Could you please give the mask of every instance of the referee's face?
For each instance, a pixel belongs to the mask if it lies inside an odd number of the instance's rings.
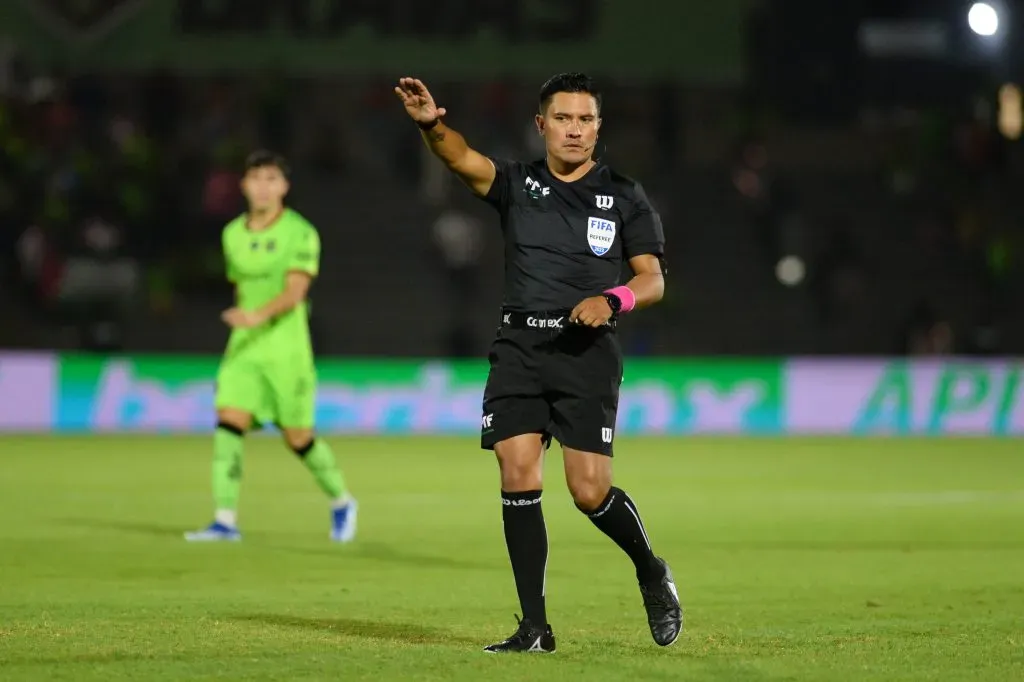
[[[591,158],[595,147],[601,122],[595,97],[587,93],[573,93],[559,92],[552,97],[545,112],[537,117],[537,128],[545,138],[547,155],[565,164],[576,165],[584,163]]]

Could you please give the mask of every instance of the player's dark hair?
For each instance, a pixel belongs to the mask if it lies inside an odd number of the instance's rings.
[[[599,116],[602,106],[602,95],[592,78],[585,74],[576,72],[557,74],[546,81],[541,88],[539,96],[539,105],[540,113],[544,114],[554,95],[560,92],[569,93],[587,93],[595,98]]]
[[[249,154],[245,161],[245,172],[258,168],[271,167],[275,167],[287,178],[290,172],[290,169],[286,160],[282,155],[266,150],[260,149]]]

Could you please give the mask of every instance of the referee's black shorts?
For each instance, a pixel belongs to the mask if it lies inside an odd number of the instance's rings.
[[[489,354],[490,369],[484,393],[481,427],[481,447],[492,450],[496,443],[521,434],[540,433],[548,443],[553,436],[564,447],[612,456],[615,425],[623,367],[621,348],[614,328],[609,326],[597,329],[573,325],[568,322],[569,311],[542,313],[503,313],[501,326]]]

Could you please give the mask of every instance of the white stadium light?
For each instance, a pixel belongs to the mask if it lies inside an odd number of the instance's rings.
[[[788,287],[794,287],[799,285],[803,280],[805,276],[805,266],[803,260],[797,256],[790,255],[783,258],[777,263],[775,271],[776,276],[779,282]]]
[[[968,14],[968,24],[972,31],[981,36],[986,37],[994,36],[998,32],[1000,23],[999,15],[996,9],[991,4],[983,2],[976,2],[970,8]]]

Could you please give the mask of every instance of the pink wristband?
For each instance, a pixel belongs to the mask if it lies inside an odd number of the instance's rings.
[[[626,285],[622,285],[608,290],[604,292],[618,297],[621,302],[621,306],[620,313],[626,313],[634,309],[636,302],[635,294]]]

